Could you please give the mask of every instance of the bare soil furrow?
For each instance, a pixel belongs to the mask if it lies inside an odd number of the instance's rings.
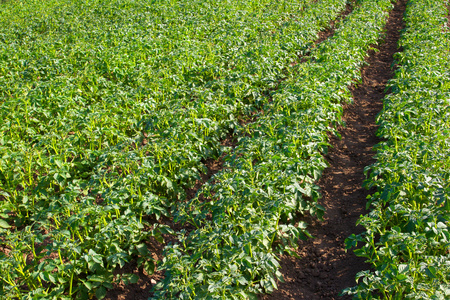
[[[403,16],[406,6],[406,0],[399,0],[390,14],[386,28],[385,41],[376,47],[377,51],[371,51],[367,60],[368,65],[362,69],[362,83],[350,88],[355,102],[344,107],[344,120],[347,126],[339,129],[342,138],[331,137],[332,148],[327,156],[330,166],[324,173],[319,183],[323,197],[320,202],[326,209],[323,221],[309,219],[309,231],[316,238],[300,242],[297,252],[300,258],[284,255],[280,257],[285,283],[279,283],[279,289],[272,294],[260,297],[265,300],[280,299],[350,299],[349,296],[339,297],[340,292],[347,287],[355,285],[355,276],[359,271],[371,268],[362,259],[355,256],[352,251],[346,252],[344,241],[350,234],[362,232],[363,228],[355,225],[359,216],[365,213],[366,198],[372,191],[365,190],[362,186],[364,179],[364,167],[374,163],[374,155],[373,146],[380,142],[376,136],[376,116],[383,107],[382,101],[388,80],[393,77],[394,61],[393,54],[399,50],[397,44],[403,24]]]

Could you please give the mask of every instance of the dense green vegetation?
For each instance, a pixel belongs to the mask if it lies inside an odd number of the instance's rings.
[[[390,84],[391,93],[384,99],[384,108],[378,119],[380,125],[379,136],[386,140],[378,145],[377,162],[368,169],[367,187],[377,186],[377,192],[370,197],[371,213],[361,218],[360,223],[365,226],[366,232],[358,236],[353,236],[348,239],[348,246],[360,244],[361,248],[355,251],[359,256],[366,257],[373,267],[373,271],[365,271],[358,274],[359,285],[347,291],[362,299],[371,299],[381,297],[385,299],[448,299],[450,295],[450,234],[449,230],[450,212],[450,63],[449,55],[450,43],[450,34],[447,17],[448,13],[447,1],[433,0],[413,0],[408,3],[405,19],[406,27],[399,42],[404,51],[397,56],[397,62],[400,66]]]
[[[0,264],[6,272],[1,274],[0,293],[6,297],[91,297],[94,292],[100,299],[115,281],[134,282],[136,277],[112,275],[114,270],[134,258],[151,273],[155,264],[146,244],[151,236],[162,242],[162,234],[170,232],[170,228],[160,225],[157,220],[186,198],[184,189],[192,186],[204,168],[204,159],[218,157],[224,150],[219,141],[228,134],[239,131],[239,120],[247,118],[269,101],[270,93],[282,79],[292,77],[291,65],[312,46],[318,34],[345,6],[344,0],[300,1],[71,1],[55,0],[51,1],[13,1],[0,5],[0,79],[1,111],[0,140],[1,226],[2,250]]]
[[[361,79],[360,70],[369,48],[378,41],[390,9],[394,8],[389,0],[364,0],[357,2],[353,11],[343,22],[332,38],[328,39],[313,50],[305,63],[296,65],[296,76],[285,80],[273,94],[273,100],[265,105],[257,120],[246,127],[239,144],[227,161],[228,166],[200,191],[199,196],[181,206],[177,214],[180,220],[188,222],[197,228],[188,235],[180,236],[181,244],[167,246],[162,267],[168,271],[155,297],[167,299],[245,299],[276,288],[276,278],[280,278],[279,267],[274,249],[290,252],[290,247],[296,247],[298,239],[308,235],[303,222],[297,225],[295,215],[310,213],[320,217],[324,209],[316,203],[319,197],[318,188],[315,183],[326,166],[326,162],[322,155],[327,152],[327,135],[331,130],[330,125],[340,122],[342,111],[341,102],[351,101],[348,86]]]
[[[353,12],[340,22],[334,36],[315,46],[319,34],[346,9],[347,0],[240,0],[217,1],[135,0],[21,0],[0,2],[0,269],[0,299],[79,299],[103,298],[115,282],[137,282],[136,275],[113,273],[132,260],[151,274],[158,263],[167,277],[155,287],[155,299],[246,299],[273,290],[280,275],[276,253],[290,252],[299,239],[310,236],[304,222],[298,222],[295,216],[309,214],[321,218],[324,209],[316,201],[321,197],[316,183],[325,167],[329,135],[341,121],[342,103],[351,101],[348,86],[360,80],[360,70],[369,49],[379,41],[389,12],[393,7],[391,0],[352,0]],[[448,219],[450,187],[449,160],[450,111],[449,32],[445,25],[445,0],[411,0],[408,7],[407,24],[401,43],[405,51],[397,57],[400,66],[380,118],[380,135],[387,140],[378,146],[377,163],[369,168],[368,186],[376,186],[379,191],[370,198],[373,212],[360,220],[368,232],[347,239],[348,247],[363,243],[357,254],[368,258],[375,270],[361,273],[359,285],[347,291],[361,297],[438,299],[448,296],[449,246]],[[189,200],[186,193],[206,170],[205,161],[225,155],[225,166]],[[166,246],[162,263],[155,260],[148,243],[163,243],[166,234],[176,235],[177,242]],[[166,216],[195,230],[176,232],[159,220]],[[221,145],[226,136],[236,139],[235,149]]]

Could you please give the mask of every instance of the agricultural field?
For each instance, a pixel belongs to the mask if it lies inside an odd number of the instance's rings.
[[[0,269],[0,299],[104,299],[118,284],[131,285],[141,280],[134,272],[121,272],[134,263],[149,277],[156,272],[162,275],[148,296],[154,299],[252,299],[275,290],[284,277],[280,270],[280,254],[296,255],[299,241],[313,239],[305,218],[323,219],[325,212],[318,182],[331,161],[327,160],[332,135],[339,137],[345,107],[352,102],[351,86],[362,83],[361,69],[374,45],[383,41],[385,27],[394,5],[392,0],[329,0],[259,1],[94,0],[0,1]],[[398,66],[378,118],[380,138],[375,164],[367,167],[366,187],[376,188],[367,205],[371,212],[359,220],[366,232],[349,236],[345,245],[373,266],[357,275],[358,285],[343,292],[361,299],[445,299],[449,294],[449,197],[450,97],[448,0],[409,0],[400,45],[404,49],[395,56]]]

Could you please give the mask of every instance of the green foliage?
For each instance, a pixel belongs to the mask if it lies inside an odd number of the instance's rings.
[[[281,80],[297,76],[292,64],[312,47],[317,36],[345,6],[345,0],[301,1],[180,1],[24,0],[4,3],[0,9],[0,234],[3,252],[0,257],[0,265],[4,271],[0,276],[0,296],[8,298],[81,298],[102,297],[115,282],[135,282],[135,277],[114,275],[113,271],[134,259],[153,273],[155,263],[146,246],[150,239],[163,243],[163,234],[173,234],[169,228],[159,225],[158,220],[174,209],[186,199],[185,189],[193,186],[204,168],[203,160],[216,157],[229,150],[219,143],[229,133],[242,134],[240,120],[248,118],[271,101],[270,91],[277,88]],[[305,190],[315,199],[318,195],[309,178],[301,188],[293,180],[297,177],[289,175],[285,181],[293,192]],[[301,235],[301,229],[283,225],[284,241]],[[264,268],[277,269],[271,255],[261,252],[258,257],[268,258]],[[299,163],[298,169],[324,164],[317,155],[309,164]],[[262,281],[267,289],[273,286],[270,275]],[[239,277],[238,282],[245,287],[245,277]],[[292,152],[297,146],[286,145]]]
[[[378,41],[392,5],[389,1],[359,1],[358,6],[343,22],[334,36],[315,48],[306,62],[295,66],[296,75],[283,81],[278,89],[272,93],[272,99],[264,107],[257,120],[241,129],[239,144],[227,158],[227,167],[204,186],[195,198],[179,206],[175,213],[180,221],[187,222],[198,228],[188,234],[183,233],[178,244],[167,246],[161,268],[166,270],[166,279],[156,287],[155,299],[247,299],[261,293],[269,293],[276,288],[276,279],[281,279],[276,252],[293,252],[291,247],[296,247],[298,239],[304,239],[310,236],[303,221],[296,225],[296,215],[310,214],[320,218],[324,209],[317,202],[320,196],[316,182],[326,165],[323,155],[328,149],[328,133],[335,131],[330,125],[340,123],[342,112],[341,101],[351,101],[348,85],[360,79],[360,69],[372,44]],[[324,7],[323,15],[329,13],[329,8]]]

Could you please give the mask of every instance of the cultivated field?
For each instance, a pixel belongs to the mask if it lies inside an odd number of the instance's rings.
[[[322,220],[325,212],[318,183],[325,169],[334,162],[328,158],[331,138],[342,132],[344,108],[352,102],[352,88],[362,82],[361,70],[374,46],[384,41],[386,24],[395,2],[390,0],[328,0],[260,1],[90,0],[0,1],[0,275],[0,299],[106,299],[121,286],[135,284],[144,278],[155,283],[146,296],[156,299],[247,299],[275,291],[281,279],[280,256],[287,254],[296,256],[300,241],[312,239],[307,222]],[[365,232],[349,236],[344,245],[371,264],[370,270],[357,273],[358,285],[350,283],[344,293],[363,299],[445,299],[450,296],[450,235],[448,228],[450,213],[450,43],[448,0],[409,0],[406,5],[394,79],[390,79],[379,121],[376,163],[366,167],[367,179],[363,184],[373,190],[366,207],[371,211],[360,219]]]

